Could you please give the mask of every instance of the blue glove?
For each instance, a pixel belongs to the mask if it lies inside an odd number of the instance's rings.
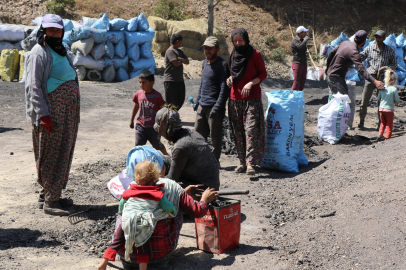
[[[209,115],[210,118],[218,117],[219,116],[219,112],[212,109]]]
[[[200,104],[196,103],[194,104],[193,105],[193,110],[196,111],[197,111],[198,105]]]

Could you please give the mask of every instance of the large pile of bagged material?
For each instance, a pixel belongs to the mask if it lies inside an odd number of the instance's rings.
[[[395,71],[398,76],[398,80],[396,84],[404,86],[406,82],[406,65],[404,57],[406,56],[406,43],[405,38],[403,32],[400,35],[396,37],[395,34],[389,34],[384,41],[385,44],[393,48],[395,52],[397,61],[397,67]],[[341,33],[336,39],[329,44],[327,43],[321,46],[320,56],[328,56],[328,54],[342,42],[346,40],[354,41],[354,36],[348,38],[345,33]],[[360,81],[364,80],[357,70],[352,66],[348,71],[345,78],[348,81]],[[361,53],[367,46],[377,43],[374,41],[370,42],[367,38],[365,45],[359,49]],[[368,61],[365,59],[363,63],[366,69],[368,66]]]
[[[110,21],[106,13],[100,19],[84,17],[78,22],[63,19],[65,33],[63,39],[63,45],[75,55],[73,63],[75,66],[79,80],[105,81],[106,82],[118,81],[121,82],[138,76],[142,71],[147,69],[154,73],[156,66],[152,51],[152,42],[156,32],[149,25],[147,18],[142,13],[137,17],[127,20],[119,18]],[[0,52],[7,51],[6,58],[8,58],[0,63],[13,63],[15,53],[10,54],[7,50],[15,50],[19,56],[18,50],[30,51],[36,43],[36,36],[43,17],[37,17],[33,22],[35,27],[25,27],[14,25],[0,25]],[[8,67],[0,66],[0,72],[5,69],[11,69]],[[13,74],[8,72],[7,79]],[[11,56],[12,60],[8,60]]]
[[[189,58],[200,61],[205,59],[202,45],[207,37],[207,32],[208,24],[206,19],[190,19],[182,21],[172,21],[149,15],[148,20],[151,28],[155,29],[156,33],[152,43],[153,50],[158,53],[163,53],[170,47],[170,37],[175,33],[180,33],[183,37],[183,45],[182,49]],[[214,24],[213,35],[220,41],[220,50],[219,55],[227,61],[229,57],[228,46],[226,42],[226,37],[221,27],[217,24]]]

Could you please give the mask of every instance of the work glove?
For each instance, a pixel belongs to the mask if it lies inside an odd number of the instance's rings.
[[[209,115],[210,118],[218,117],[219,116],[219,112],[212,109]]]
[[[193,105],[193,110],[196,111],[197,111],[198,105],[200,104],[196,103],[194,104]]]
[[[51,116],[50,115],[46,115],[48,116],[45,116],[41,118],[40,117],[41,123],[42,127],[48,131],[52,131],[54,128]]]

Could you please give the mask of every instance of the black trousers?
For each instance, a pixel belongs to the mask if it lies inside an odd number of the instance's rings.
[[[174,82],[166,81],[164,82],[165,94],[165,99],[166,103],[176,105],[177,107],[178,112],[183,105],[185,100],[185,86],[184,82]]]
[[[196,132],[200,133],[206,140],[209,134],[213,148],[212,152],[218,161],[221,155],[222,141],[223,134],[222,125],[225,113],[224,111],[220,112],[219,111],[219,115],[212,118],[209,117],[212,107],[205,107],[199,106],[197,110],[196,118],[194,128]]]
[[[328,86],[329,86],[333,94],[335,94],[340,93],[344,95],[348,95],[348,88],[346,83],[344,79],[340,77],[327,77]]]

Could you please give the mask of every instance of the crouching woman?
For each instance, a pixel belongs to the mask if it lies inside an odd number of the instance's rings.
[[[205,189],[200,202],[195,201],[190,195],[196,191],[197,186],[189,186],[185,190],[173,180],[158,177],[164,175],[163,158],[156,150],[148,149],[153,152],[157,162],[143,161],[135,165],[134,174],[126,173],[135,180],[123,194],[123,198],[120,203],[119,214],[122,214],[122,221],[115,233],[114,242],[108,247],[98,268],[100,270],[105,269],[109,261],[114,261],[117,253],[118,253],[125,269],[147,269],[147,264],[163,264],[170,260],[176,248],[183,221],[183,214],[189,214],[195,218],[204,216],[208,210],[207,204],[217,198],[217,193],[212,189]]]

